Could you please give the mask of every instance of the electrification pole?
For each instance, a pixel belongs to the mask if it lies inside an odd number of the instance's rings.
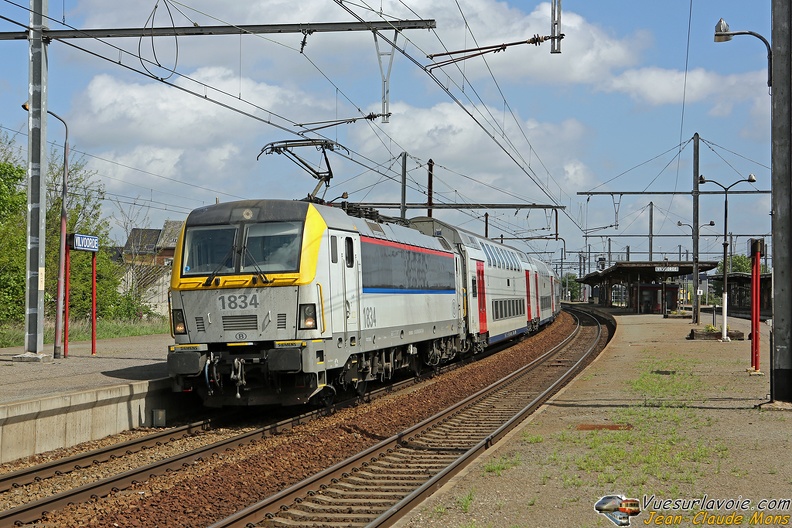
[[[17,360],[40,361],[52,358],[43,353],[44,294],[45,274],[46,188],[46,173],[44,169],[46,161],[46,124],[47,102],[46,94],[47,78],[47,40],[44,34],[44,23],[48,8],[48,0],[30,0],[30,13],[29,50],[30,53],[28,102],[30,109],[28,113],[28,147],[27,186],[28,209],[27,218],[28,223],[26,264],[25,353],[13,358]]]

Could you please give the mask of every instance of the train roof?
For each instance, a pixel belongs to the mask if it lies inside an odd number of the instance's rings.
[[[478,250],[482,249],[481,243],[490,243],[502,248],[507,248],[518,254],[522,261],[529,264],[535,264],[541,261],[528,255],[524,252],[512,246],[500,242],[496,240],[484,237],[458,227],[453,226],[445,222],[429,217],[417,217],[410,220],[410,224],[421,230],[427,234],[432,233],[436,236],[441,236],[447,239],[453,244],[461,244]]]
[[[356,232],[364,236],[443,251],[454,251],[445,240],[423,234],[417,230],[393,223],[380,223],[368,219],[350,216],[340,207],[316,204],[307,201],[295,200],[256,199],[228,202],[210,205],[196,209],[190,213],[186,221],[186,226],[208,225],[250,222],[289,221],[304,221],[309,207],[315,207],[329,228],[343,231]]]
[[[259,200],[245,200],[213,204],[193,210],[186,219],[186,226],[224,224],[231,224],[245,222],[287,221],[304,220],[309,204],[308,202],[280,200],[257,199]]]

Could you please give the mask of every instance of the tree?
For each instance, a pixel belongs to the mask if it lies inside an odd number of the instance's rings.
[[[115,318],[122,295],[118,292],[122,271],[118,263],[113,261],[112,242],[109,235],[109,221],[102,216],[102,204],[105,198],[104,185],[96,180],[97,173],[87,169],[84,158],[70,160],[66,194],[67,233],[80,233],[99,237],[100,250],[96,255],[97,263],[97,312],[98,316]],[[47,190],[45,307],[49,314],[54,314],[56,307],[60,246],[60,222],[62,191],[62,164],[49,163],[47,175]],[[69,276],[70,290],[69,301],[70,317],[79,318],[89,316],[91,308],[92,268],[90,251],[70,251],[70,271]],[[58,160],[58,153],[52,151],[49,160]]]
[[[6,134],[0,134],[0,321],[23,321],[25,300],[26,199],[25,179],[26,173],[19,154]]]
[[[163,264],[156,256],[156,245],[153,252],[145,247],[150,244],[156,244],[157,240],[151,240],[148,236],[151,232],[147,206],[139,205],[135,199],[126,209],[120,201],[116,201],[117,213],[114,219],[126,236],[126,244],[123,250],[123,261],[121,265],[123,269],[122,285],[124,292],[124,299],[131,316],[150,315],[154,313],[152,309],[152,297],[156,297],[162,282],[171,271],[170,267]]]
[[[734,255],[729,258],[730,265],[728,271],[731,273],[738,272],[747,273],[751,273],[752,267],[751,257],[743,255]],[[723,276],[724,262],[721,260],[718,265],[717,270],[718,274]]]
[[[581,288],[581,284],[577,280],[577,275],[574,273],[565,273],[562,278],[562,291],[569,291],[570,295],[566,300],[576,301],[580,300]]]
[[[26,171],[18,147],[6,134],[0,134],[0,321],[23,321],[25,308],[27,227],[27,204]],[[67,231],[99,236],[101,247],[112,248],[107,220],[103,218],[101,208],[104,197],[104,186],[96,181],[96,173],[88,170],[83,159],[76,159],[70,165],[67,199]],[[47,169],[45,263],[45,313],[53,315],[56,307],[60,246],[60,227],[62,164],[50,162]],[[111,252],[101,251],[97,255],[97,305],[99,314],[112,317],[121,300],[118,290],[122,269],[113,261]],[[91,255],[83,252],[72,251],[71,268],[70,311],[76,318],[90,313],[91,299]],[[56,150],[50,153],[50,160],[63,159]]]

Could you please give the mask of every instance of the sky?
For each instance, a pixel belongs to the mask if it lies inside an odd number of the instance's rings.
[[[734,254],[745,254],[749,237],[770,239],[771,194],[736,191],[769,191],[771,147],[767,49],[757,37],[739,35],[729,42],[714,43],[714,26],[723,17],[732,31],[749,30],[771,39],[770,1],[698,0],[651,2],[564,0],[561,13],[561,53],[551,53],[551,43],[517,45],[427,71],[435,53],[525,41],[551,32],[551,3],[538,1],[450,0],[250,0],[220,3],[207,0],[132,0],[118,4],[95,0],[50,0],[50,29],[121,28],[411,20],[435,20],[437,29],[404,30],[391,48],[394,32],[385,30],[376,42],[370,31],[300,34],[54,40],[48,47],[48,108],[68,122],[72,163],[81,158],[107,190],[103,211],[111,219],[112,237],[123,245],[129,226],[160,228],[165,220],[183,220],[191,210],[206,204],[251,198],[301,199],[313,191],[318,181],[283,154],[261,152],[271,142],[309,138],[328,139],[337,145],[328,155],[333,178],[317,195],[329,201],[348,192],[348,201],[398,203],[401,197],[402,153],[406,151],[407,203],[426,203],[428,160],[434,160],[434,202],[464,204],[489,203],[549,205],[563,208],[436,210],[433,216],[476,233],[491,235],[557,266],[563,256],[567,270],[580,275],[579,255],[624,260],[654,260],[690,260],[691,228],[692,219],[693,135],[700,134],[700,174],[727,186],[754,174],[757,181],[737,183],[728,194],[728,226]],[[0,130],[27,151],[27,116],[20,106],[28,97],[28,42],[0,40]],[[721,260],[724,229],[724,195],[701,195],[700,211],[701,236],[701,260]],[[28,1],[0,0],[0,33],[21,31],[29,22]],[[359,118],[384,113],[382,72],[392,57],[387,122]],[[62,156],[63,124],[50,118],[46,133],[56,156]],[[294,151],[319,170],[326,170],[319,151],[311,146]],[[427,214],[421,209],[407,211],[407,217]],[[721,190],[711,182],[700,190]],[[398,208],[380,212],[398,217]]]

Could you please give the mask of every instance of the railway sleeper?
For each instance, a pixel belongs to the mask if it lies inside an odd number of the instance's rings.
[[[322,491],[323,495],[356,500],[363,500],[368,501],[369,499],[386,500],[390,500],[397,503],[405,494],[400,491],[378,489],[374,490],[344,489],[334,487],[328,488]]]
[[[388,509],[393,504],[388,501],[382,501],[373,505],[371,501],[356,501],[352,502],[347,505],[326,505],[318,503],[314,501],[303,501],[296,505],[291,507],[290,510],[297,510],[308,513],[326,515],[330,514],[343,516],[347,514],[362,515],[370,516],[374,513],[380,513]]]
[[[423,470],[411,468],[370,467],[356,472],[349,477],[353,477],[367,479],[373,479],[390,478],[396,480],[402,479],[405,480],[412,480],[422,478],[427,472]]]

